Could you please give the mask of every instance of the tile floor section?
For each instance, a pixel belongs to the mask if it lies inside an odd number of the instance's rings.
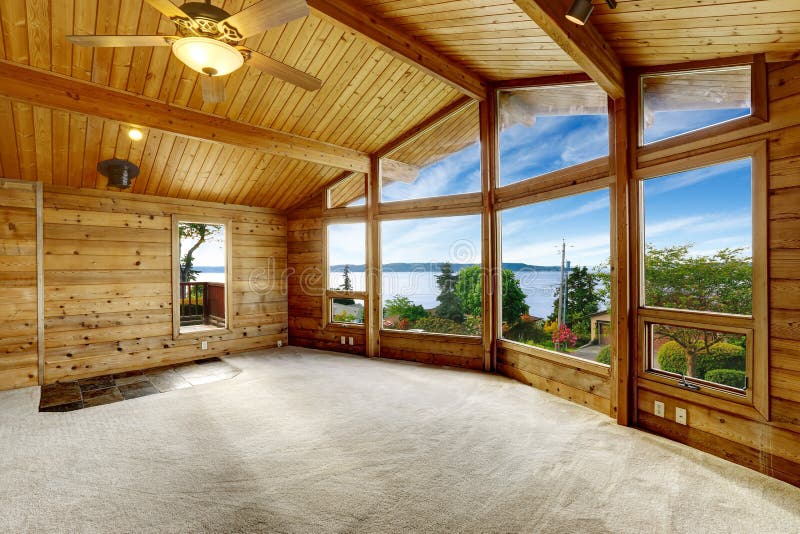
[[[90,378],[69,382],[62,382],[46,385],[41,388],[39,412],[65,412],[107,404],[228,379],[232,378],[242,371],[218,358],[209,358],[188,363],[161,367],[145,370]]]

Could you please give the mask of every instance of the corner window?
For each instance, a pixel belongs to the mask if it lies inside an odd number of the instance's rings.
[[[500,169],[499,186],[505,186],[607,156],[609,151],[608,95],[594,83],[499,90],[499,153]]]
[[[362,222],[356,223],[328,223],[327,228],[327,252],[328,278],[326,292],[328,323],[342,325],[363,325],[365,316],[366,284],[365,272],[366,266],[366,224]]]
[[[734,119],[751,115],[752,111],[751,81],[752,77],[752,67],[748,65],[727,68],[645,75],[641,77],[641,99],[642,103],[640,133],[640,144],[644,145],[722,123]]]
[[[174,249],[178,252],[173,265],[175,283],[174,294],[174,310],[175,334],[179,335],[205,331],[224,330],[229,327],[230,289],[231,284],[229,263],[230,247],[227,221],[193,220],[192,221],[175,219],[173,231]]]

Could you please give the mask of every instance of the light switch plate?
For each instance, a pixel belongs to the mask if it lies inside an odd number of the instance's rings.
[[[675,412],[675,421],[680,424],[685,425],[687,424],[687,414],[686,409],[682,408],[676,407]]]
[[[345,336],[341,336],[340,339],[340,341],[342,345],[346,344]]]
[[[654,404],[654,412],[656,416],[661,417],[665,417],[665,406],[663,402],[659,401],[655,401]]]
[[[349,345],[354,345],[354,339],[351,335],[348,340],[349,341]]]
[[[201,350],[207,350],[208,348],[208,342],[206,341],[201,341]]]

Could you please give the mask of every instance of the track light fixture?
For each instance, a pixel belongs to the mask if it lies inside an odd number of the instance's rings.
[[[566,15],[567,19],[579,25],[584,25],[588,20],[594,8],[591,0],[574,0],[572,5]],[[606,2],[611,9],[614,9],[617,5],[616,0],[606,0]]]

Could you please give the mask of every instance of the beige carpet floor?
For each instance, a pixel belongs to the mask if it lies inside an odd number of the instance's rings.
[[[648,532],[800,532],[800,489],[647,433],[617,426],[609,418],[510,380],[481,373],[351,357],[288,347],[227,359],[244,372],[231,380],[68,413],[37,413],[38,387],[0,394],[0,532]]]

